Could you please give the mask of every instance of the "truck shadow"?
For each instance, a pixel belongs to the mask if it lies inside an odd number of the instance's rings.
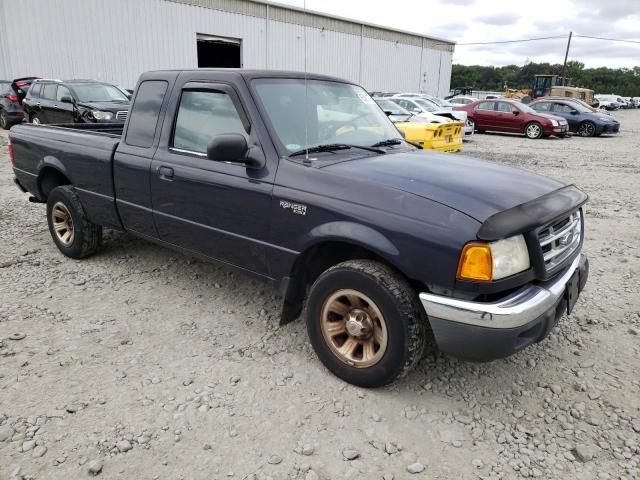
[[[301,365],[308,364],[309,372],[322,367],[315,354],[309,354],[310,348],[304,323],[305,311],[296,321],[283,326],[279,325],[280,295],[275,288],[252,277],[235,273],[232,269],[215,262],[208,262],[163,247],[122,232],[105,231],[102,252],[95,258],[111,263],[127,258],[135,260],[136,272],[162,272],[171,278],[168,293],[177,297],[181,294],[204,299],[203,303],[211,302],[210,308],[212,312],[246,305],[246,309],[256,311],[255,316],[264,308],[264,299],[268,297],[269,329],[281,331],[281,342],[290,354],[298,357],[294,364]],[[439,352],[434,338],[429,330],[423,358],[408,375],[386,388],[374,390],[384,395],[385,391],[404,392],[410,397],[426,394],[461,400],[470,397],[487,400],[513,392],[515,379],[521,376],[523,369],[530,368],[529,362],[534,357],[544,360],[544,350],[535,344],[507,359],[484,363],[474,363],[452,357]],[[255,293],[257,284],[264,290],[263,303],[256,302]],[[249,328],[256,328],[255,338],[262,336],[264,324],[256,323]],[[223,297],[218,304],[209,294],[214,287]],[[540,370],[540,380],[544,380],[544,372]],[[335,377],[338,387],[344,384]],[[121,268],[127,268],[127,262],[121,264]],[[231,305],[227,299],[234,299]],[[194,284],[194,276],[199,280]],[[231,275],[234,281],[229,281]]]

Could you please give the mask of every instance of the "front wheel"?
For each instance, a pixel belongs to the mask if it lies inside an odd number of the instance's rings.
[[[317,279],[311,288],[308,301],[306,322],[310,340],[319,359],[336,376],[349,383],[362,387],[379,387],[390,383],[407,373],[422,356],[426,334],[426,318],[417,296],[404,277],[387,266],[378,262],[366,260],[350,260],[337,265],[327,270]]]
[[[473,119],[469,118],[467,118],[466,122],[466,126],[472,129],[472,132],[475,132],[476,126],[475,122]]]
[[[530,122],[525,128],[525,135],[530,139],[540,139],[543,135],[543,129],[541,125],[537,122]]]
[[[69,186],[60,186],[53,189],[50,193],[47,200],[47,216],[50,233],[58,249],[66,256],[76,259],[84,258],[97,252],[102,240],[102,227],[93,223],[89,220],[83,207],[73,187]]]
[[[595,136],[596,130],[595,124],[594,123],[589,121],[585,121],[580,124],[577,132],[579,136],[584,137],[591,137]]]

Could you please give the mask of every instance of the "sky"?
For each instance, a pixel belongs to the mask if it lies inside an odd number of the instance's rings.
[[[555,36],[562,36],[562,39],[499,45],[456,46],[453,62],[466,65],[524,65],[527,61],[557,63],[563,63],[569,31],[582,35],[635,40],[640,41],[640,0],[390,0],[306,0],[307,9],[451,40],[460,43],[484,42]],[[568,60],[579,60],[589,67],[607,66],[612,68],[640,66],[640,44],[612,42],[573,37]],[[302,8],[305,0],[275,0],[277,3],[288,4]]]

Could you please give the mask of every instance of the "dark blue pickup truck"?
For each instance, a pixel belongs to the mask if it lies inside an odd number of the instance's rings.
[[[235,70],[152,71],[141,76],[127,121],[124,125],[17,125],[10,130],[10,153],[18,186],[36,202],[46,202],[48,225],[56,246],[69,258],[84,258],[100,248],[103,227],[124,230],[145,239],[207,259],[216,260],[271,282],[282,292],[282,323],[299,318],[305,304],[308,333],[319,358],[333,373],[352,384],[371,387],[387,384],[408,371],[421,358],[428,335],[433,335],[440,350],[471,360],[484,361],[507,356],[545,337],[563,314],[571,311],[588,277],[588,263],[581,251],[584,235],[582,207],[588,197],[574,186],[520,170],[469,158],[421,151],[406,141],[362,87],[336,78],[290,72]]]

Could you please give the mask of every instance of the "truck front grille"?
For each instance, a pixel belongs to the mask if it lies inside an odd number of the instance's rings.
[[[545,267],[547,272],[553,271],[575,252],[579,247],[581,243],[582,217],[581,211],[579,210],[565,218],[541,229],[538,234],[539,243],[542,251]]]
[[[116,119],[124,122],[127,119],[128,115],[128,111],[118,111],[116,114]]]

